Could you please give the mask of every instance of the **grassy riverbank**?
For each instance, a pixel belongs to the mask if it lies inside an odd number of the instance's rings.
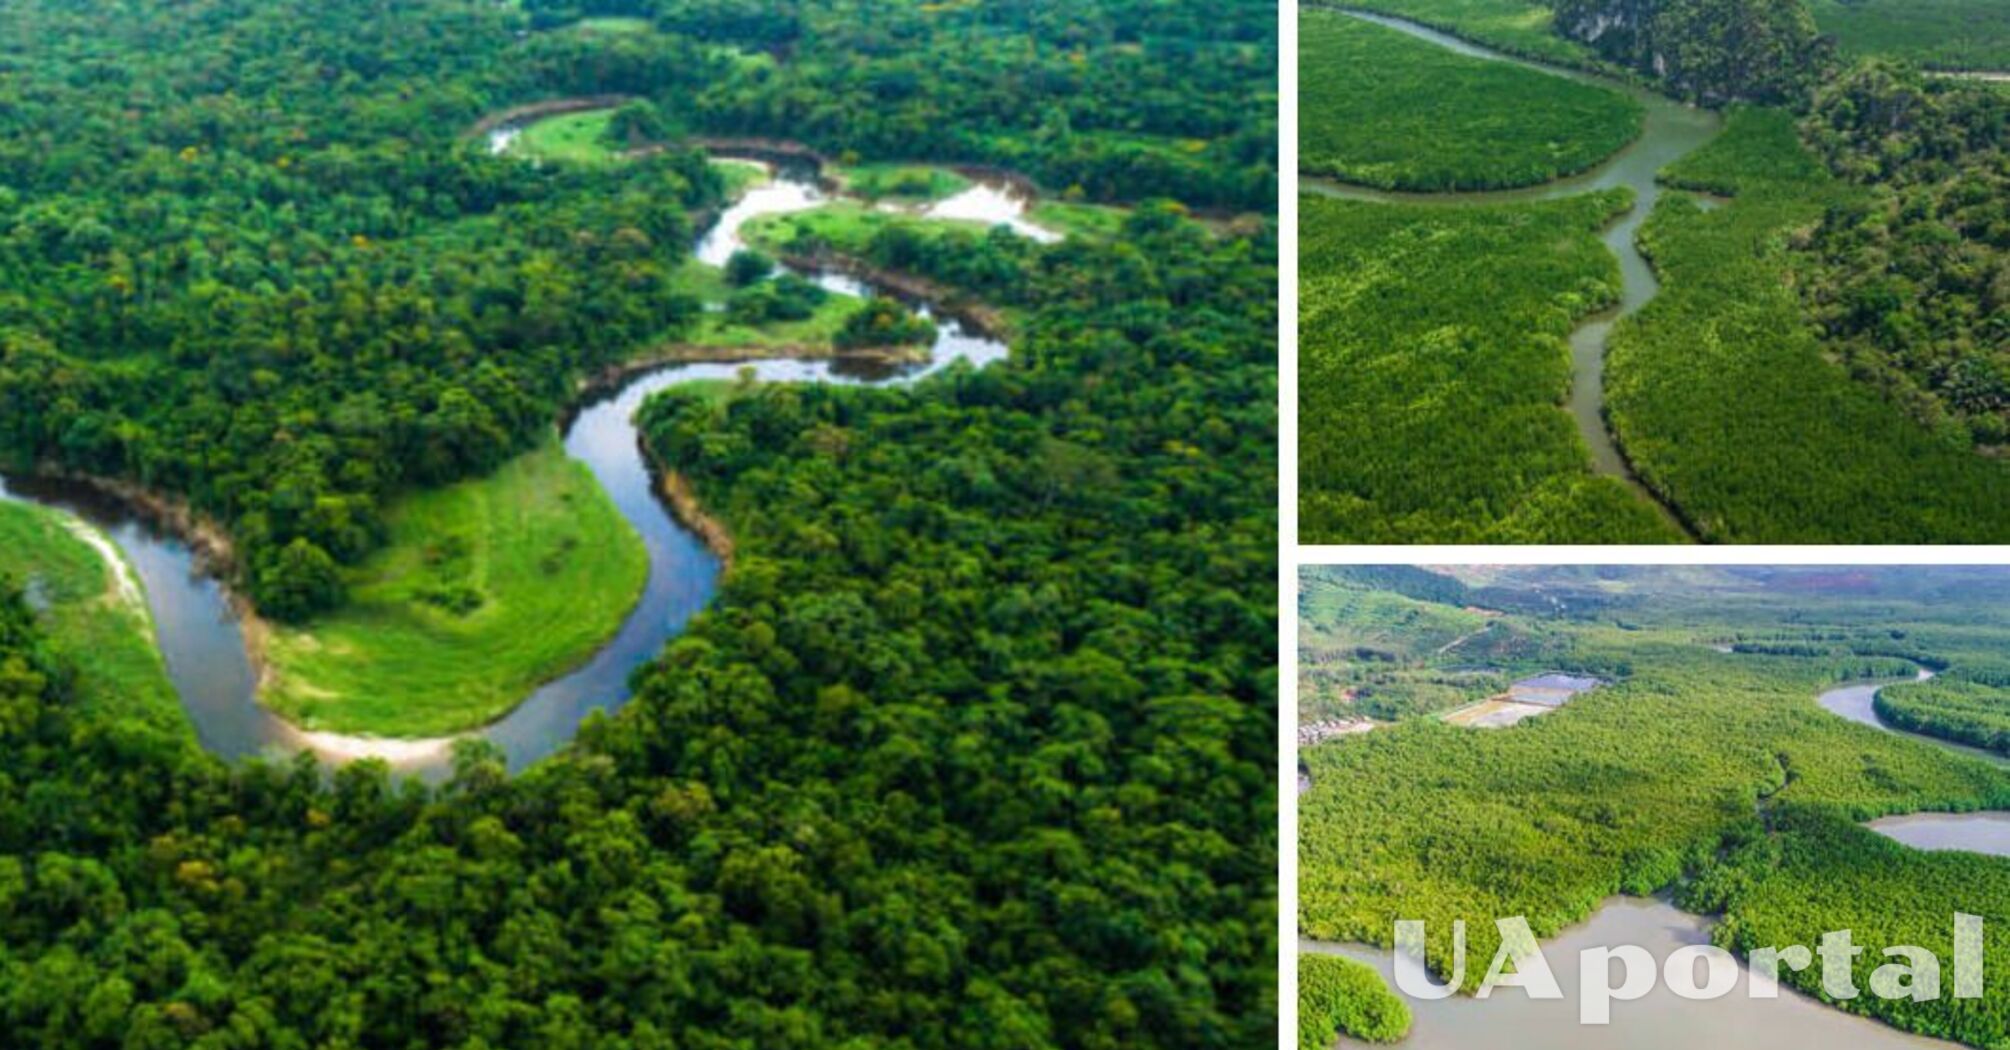
[[[566,457],[555,439],[505,465],[492,476],[410,496],[389,510],[390,542],[350,575],[351,602],[301,628],[274,628],[266,650],[272,676],[265,702],[308,728],[388,736],[423,737],[470,729],[502,715],[542,683],[578,665],[614,634],[640,595],[647,576],[647,552],[585,466]]]
[[[154,640],[154,629],[138,577],[110,541],[75,518],[47,508],[9,501],[0,503],[0,574],[24,585],[51,639],[76,670],[78,700],[114,718],[131,718],[157,729],[193,738]]]
[[[1628,203],[1622,190],[1546,202],[1466,208],[1354,202],[1307,196],[1301,200],[1300,514],[1304,538],[1318,543],[1652,542],[1678,539],[1652,506],[1616,479],[1594,475],[1584,442],[1564,405],[1572,378],[1566,338],[1576,320],[1617,300],[1617,261],[1598,239],[1599,229]]]
[[[1461,55],[1395,30],[1315,7],[1302,12],[1300,24],[1300,171],[1382,188],[1431,191],[1507,188],[1537,184],[1588,169],[1640,134],[1643,109],[1637,101],[1623,93],[1506,63]]]

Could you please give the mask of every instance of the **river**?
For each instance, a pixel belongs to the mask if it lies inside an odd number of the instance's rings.
[[[1611,433],[1604,414],[1604,361],[1611,330],[1619,319],[1640,309],[1660,291],[1652,266],[1636,244],[1637,233],[1664,191],[1656,177],[1660,170],[1713,139],[1722,128],[1721,114],[1675,101],[1640,86],[1589,73],[1544,64],[1486,48],[1411,21],[1347,9],[1342,13],[1410,35],[1469,57],[1505,62],[1572,80],[1620,91],[1637,100],[1645,110],[1641,134],[1610,158],[1585,172],[1532,187],[1496,191],[1425,193],[1384,191],[1302,175],[1301,191],[1350,200],[1461,205],[1511,203],[1552,199],[1619,187],[1631,188],[1634,198],[1631,208],[1603,231],[1602,240],[1618,260],[1621,279],[1620,300],[1610,308],[1582,319],[1569,338],[1573,374],[1569,406],[1597,473],[1621,479],[1660,510],[1673,525],[1690,535],[1687,525],[1639,481]],[[1716,200],[1698,196],[1706,206],[1716,206]]]
[[[1583,986],[1579,952],[1587,948],[1638,945],[1660,962],[1680,947],[1709,943],[1708,922],[1658,899],[1612,898],[1591,919],[1542,944],[1543,954],[1565,995],[1563,1000],[1534,1000],[1518,988],[1500,988],[1486,1001],[1462,994],[1431,1002],[1403,996],[1415,1019],[1410,1035],[1395,1046],[1403,1050],[1608,1050],[1774,1050],[1786,1046],[1847,1047],[1851,1050],[1918,1050],[1958,1045],[1909,1034],[1872,1020],[1854,1016],[1783,987],[1776,999],[1751,999],[1749,972],[1740,964],[1740,980],[1731,994],[1714,1000],[1692,1001],[1674,995],[1662,980],[1641,1000],[1613,1003],[1609,1026],[1580,1024],[1578,992]],[[1300,953],[1340,954],[1375,966],[1393,986],[1393,952],[1359,945],[1300,940]],[[1467,965],[1483,974],[1490,960],[1468,957]],[[1340,1047],[1367,1045],[1343,1038]]]
[[[520,768],[563,746],[591,711],[616,709],[629,697],[628,676],[681,630],[715,593],[721,562],[658,498],[632,418],[648,396],[691,379],[730,379],[747,372],[764,381],[870,384],[906,384],[961,362],[980,367],[1006,357],[1005,344],[916,303],[939,327],[927,364],[894,366],[800,359],[668,365],[634,376],[613,392],[586,401],[569,414],[562,436],[566,453],[589,468],[648,549],[649,574],[643,595],[613,638],[583,666],[541,687],[503,718],[477,732],[502,748],[512,768]],[[304,732],[257,703],[255,674],[226,588],[207,573],[187,542],[88,486],[40,479],[0,477],[0,498],[30,501],[72,512],[106,533],[131,560],[144,586],[170,678],[204,748],[228,759],[311,750],[331,761],[380,756],[398,770],[437,780],[449,770],[453,738],[398,740]],[[693,248],[698,259],[718,265],[743,245],[741,229],[758,216],[810,209],[831,199],[812,168],[784,165],[728,208]],[[957,204],[961,217],[977,217],[1020,228],[1025,197],[979,182],[985,193]],[[838,294],[863,295],[874,290],[865,282],[832,273],[805,275]]]

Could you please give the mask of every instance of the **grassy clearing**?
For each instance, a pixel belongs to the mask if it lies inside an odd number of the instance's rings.
[[[1046,200],[1039,200],[1028,209],[1026,216],[1033,223],[1071,237],[1094,239],[1106,239],[1117,234],[1131,214],[1128,209],[1109,206]]]
[[[605,165],[623,162],[622,153],[606,144],[604,136],[614,111],[604,109],[550,116],[525,126],[510,150],[515,154],[533,160],[582,165]]]
[[[192,730],[183,712],[154,639],[153,625],[136,575],[128,570],[131,590],[124,587],[101,551],[80,535],[81,521],[50,509],[12,501],[0,503],[0,574],[25,584],[52,639],[77,668],[80,702],[192,740]]]
[[[715,158],[710,160],[710,165],[724,180],[728,199],[736,199],[750,189],[770,181],[771,176],[767,168],[756,162],[726,158]]]
[[[350,575],[351,603],[301,629],[275,628],[267,650],[274,678],[264,700],[309,729],[421,738],[473,728],[501,716],[540,684],[578,665],[615,633],[647,581],[645,548],[584,465],[566,457],[555,438],[485,478],[409,496],[389,511],[390,542]]]
[[[1460,55],[1394,30],[1333,12],[1314,9],[1303,12],[1300,25],[1301,98],[1300,171],[1383,188],[1431,191],[1519,187],[1545,182],[1592,167],[1640,134],[1641,104],[1620,92],[1495,61]]]
[[[584,18],[573,24],[574,29],[582,32],[613,35],[631,35],[653,32],[654,26],[648,19],[637,17],[604,16]]]
[[[782,251],[797,240],[820,241],[848,254],[863,254],[875,236],[889,227],[903,227],[925,238],[959,230],[981,234],[990,229],[986,223],[964,220],[930,219],[879,210],[854,202],[840,201],[808,211],[789,214],[761,216],[746,225],[744,234],[748,242],[768,251]]]
[[[1931,68],[2010,70],[2010,5],[1998,0],[1812,0],[1810,7],[1820,29],[1835,36],[1840,50],[1847,54],[1892,56],[1908,59]]]
[[[1301,199],[1300,523],[1308,543],[1651,542],[1677,539],[1652,506],[1616,479],[1594,475],[1576,425],[1563,408],[1572,377],[1566,337],[1577,319],[1617,299],[1617,262],[1598,239],[1599,229],[1628,202],[1623,190],[1545,202],[1484,207],[1372,204],[1307,197]]]
[[[708,304],[708,311],[677,341],[694,345],[725,348],[753,347],[774,349],[830,346],[847,318],[863,306],[863,300],[851,296],[831,295],[822,302],[811,317],[801,320],[770,320],[757,324],[737,323],[721,310],[734,291],[720,269],[688,259],[676,275],[676,288]]]
[[[1670,169],[1677,183],[1734,196],[1729,206],[1705,213],[1684,193],[1665,196],[1643,230],[1641,242],[1664,279],[1659,296],[1616,328],[1608,359],[1607,400],[1610,417],[1642,479],[1682,509],[1707,540],[1743,543],[1994,543],[2010,537],[2010,464],[1974,454],[1964,442],[1930,432],[1868,385],[1851,380],[1809,329],[1790,279],[1787,234],[1818,221],[1828,205],[1860,190],[1832,179],[1800,145],[1788,113],[1750,109],[1734,112],[1723,135]]]
[[[931,202],[953,196],[972,186],[971,180],[953,171],[939,167],[916,165],[867,164],[836,168],[832,174],[850,193],[869,200],[886,200],[908,203]]]

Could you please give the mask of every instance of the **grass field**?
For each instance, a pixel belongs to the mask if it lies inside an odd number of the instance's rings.
[[[1623,93],[1500,62],[1460,55],[1391,29],[1329,11],[1308,8],[1300,20],[1300,171],[1382,188],[1432,191],[1518,187],[1540,183],[1590,168],[1639,135],[1642,113],[1639,103]]]
[[[622,155],[602,140],[614,112],[611,108],[556,115],[535,121],[525,127],[511,148],[512,153],[529,159],[581,165],[601,165],[622,162]]]
[[[1811,0],[1810,6],[1820,30],[1835,35],[1840,51],[1853,55],[1885,55],[1904,58],[1934,69],[2010,70],[2010,4],[1999,0]]]
[[[1128,209],[1103,205],[1077,203],[1042,199],[1036,202],[1027,210],[1026,218],[1033,223],[1069,236],[1095,239],[1111,237],[1120,231],[1130,214]]]
[[[982,233],[989,229],[985,223],[962,220],[925,219],[893,212],[880,211],[866,205],[847,201],[838,201],[809,211],[760,217],[747,224],[743,232],[748,241],[767,250],[780,250],[800,236],[820,240],[844,252],[860,255],[881,230],[894,226],[906,227],[925,237],[953,230]]]
[[[74,660],[81,702],[174,734],[194,739],[154,641],[153,626],[137,576],[128,567],[123,582],[106,560],[106,551],[123,560],[109,540],[96,533],[102,549],[84,538],[88,527],[76,518],[46,508],[10,501],[0,502],[0,574],[26,586],[55,644]]]
[[[1832,179],[1799,144],[1790,115],[1770,110],[1734,111],[1723,136],[1674,165],[1669,175],[1684,185],[1734,195],[1728,207],[1704,213],[1687,194],[1666,195],[1642,232],[1641,242],[1663,279],[1659,296],[1616,328],[1609,352],[1606,395],[1611,421],[1642,479],[1677,504],[1707,540],[1743,543],[1995,543],[2010,537],[2010,463],[1977,455],[1966,444],[1929,432],[1871,386],[1853,381],[1808,329],[1789,272],[1788,232],[1819,221],[1828,202],[1858,190]]]
[[[608,16],[584,18],[573,24],[573,28],[582,32],[616,35],[627,35],[651,32],[654,27],[648,19],[637,17]]]
[[[968,189],[972,181],[958,173],[944,168],[920,165],[866,164],[847,167],[838,167],[832,173],[848,192],[869,200],[885,200],[910,203],[941,200]]]
[[[647,556],[642,544],[584,465],[566,457],[555,438],[482,479],[408,496],[389,510],[390,543],[350,574],[351,600],[343,609],[299,629],[275,628],[267,648],[273,679],[263,699],[307,729],[406,737],[435,736],[476,727],[506,713],[537,686],[581,663],[615,633],[647,581]]]
[[[1575,321],[1617,298],[1618,264],[1596,234],[1628,200],[1620,190],[1547,202],[1464,208],[1301,198],[1300,423],[1300,507],[1302,535],[1310,543],[1653,542],[1677,539],[1650,505],[1614,478],[1593,475],[1581,436],[1563,405],[1571,383],[1567,335]]]

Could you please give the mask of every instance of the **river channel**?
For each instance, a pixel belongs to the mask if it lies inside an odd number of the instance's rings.
[[[1359,201],[1469,205],[1540,201],[1625,186],[1634,194],[1631,208],[1603,231],[1602,241],[1618,260],[1621,280],[1620,297],[1616,305],[1581,320],[1568,339],[1573,362],[1569,409],[1587,446],[1595,472],[1624,480],[1686,534],[1692,531],[1638,479],[1610,431],[1604,412],[1604,361],[1613,324],[1641,308],[1659,292],[1659,282],[1636,242],[1638,231],[1665,190],[1655,178],[1663,168],[1710,141],[1722,130],[1722,117],[1717,112],[1677,102],[1638,85],[1590,73],[1548,65],[1500,52],[1405,19],[1345,9],[1341,12],[1471,57],[1503,62],[1625,93],[1639,102],[1645,111],[1641,135],[1604,162],[1582,173],[1535,186],[1511,190],[1424,193],[1385,191],[1301,175],[1301,191]],[[1699,197],[1709,207],[1717,202]]]

